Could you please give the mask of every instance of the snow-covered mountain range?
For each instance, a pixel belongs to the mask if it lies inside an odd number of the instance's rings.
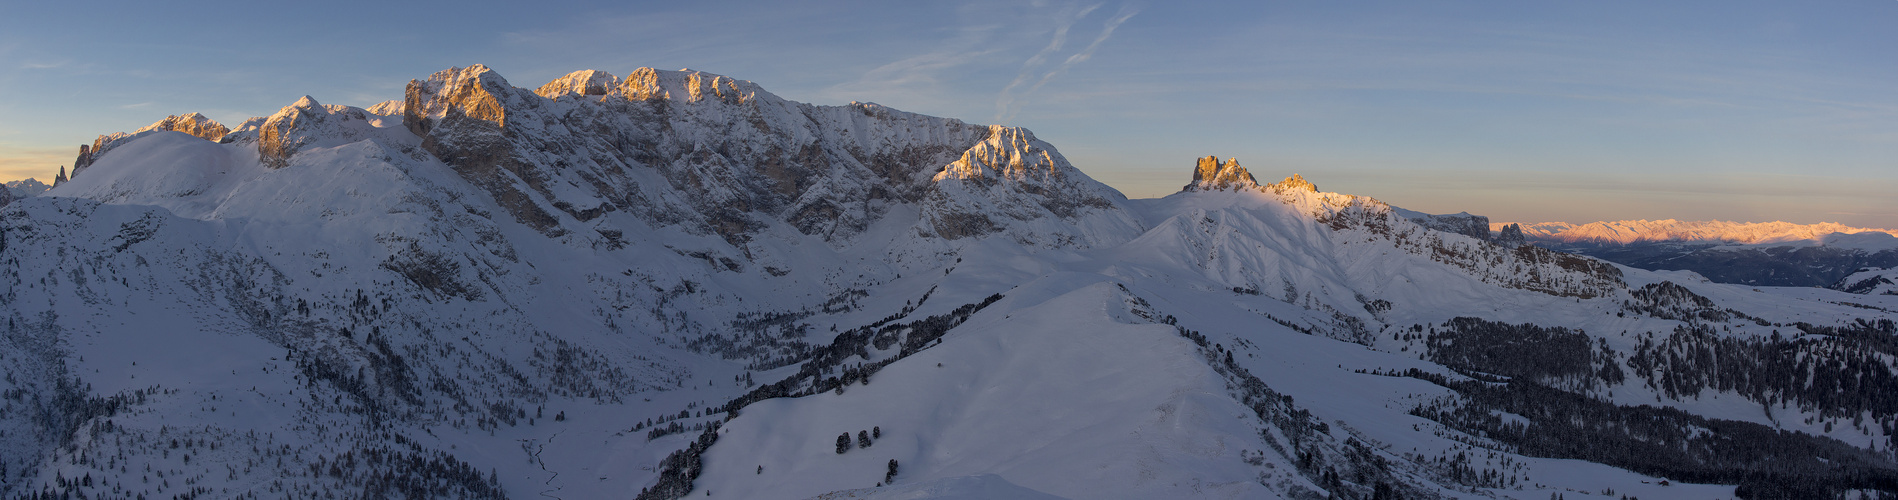
[[[1490,236],[1482,216],[1417,214],[1364,196],[1325,192],[1299,175],[1263,184],[1234,160],[1181,161],[1185,190],[1162,199],[1130,200],[1092,179],[1027,130],[911,114],[871,103],[824,106],[785,101],[751,82],[695,71],[575,72],[530,91],[477,64],[410,82],[404,99],[362,108],[304,100],[231,128],[188,114],[85,146],[69,180],[0,209],[0,371],[0,495],[271,497],[1173,498],[1764,497],[1886,489],[1898,483],[1890,429],[1898,425],[1898,371],[1892,364],[1898,296],[1711,283],[1691,273],[1650,272]]]
[[[1827,286],[1864,267],[1898,267],[1898,231],[1849,227],[1831,223],[1801,225],[1782,222],[1760,223],[1657,221],[1598,222],[1580,225],[1564,223],[1490,223],[1491,227],[1504,234],[1521,234],[1525,242],[1560,250],[1578,253],[1641,269],[1693,271],[1717,282],[1754,285],[1793,286]]]
[[[1827,241],[1861,233],[1881,233],[1888,236],[1898,236],[1898,230],[1851,227],[1835,223],[1799,224],[1784,222],[1749,223],[1720,221],[1683,221],[1668,219],[1653,221],[1645,220],[1592,222],[1583,224],[1559,222],[1525,223],[1491,223],[1491,229],[1501,231],[1505,225],[1516,224],[1529,240],[1569,243],[1625,245],[1644,242],[1771,244],[1794,243],[1821,244]],[[1898,248],[1895,244],[1883,248]]]

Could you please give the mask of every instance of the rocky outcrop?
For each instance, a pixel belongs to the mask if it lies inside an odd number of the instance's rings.
[[[1475,215],[1466,212],[1455,214],[1421,214],[1417,213],[1407,214],[1412,221],[1427,228],[1439,231],[1465,235],[1474,238],[1487,241],[1491,239],[1489,219],[1485,216]],[[1519,226],[1516,233],[1519,240],[1521,235]]]
[[[1216,191],[1253,189],[1259,186],[1255,178],[1241,166],[1236,158],[1221,163],[1215,155],[1198,159],[1192,182],[1182,188],[1183,191]]]
[[[135,137],[163,131],[171,131],[180,132],[214,142],[219,141],[232,130],[227,127],[198,113],[189,113],[182,115],[171,115],[159,121],[130,133],[118,133],[99,136],[91,146],[81,145],[79,153],[74,163],[71,176],[76,177],[83,171],[94,163],[96,158],[118,144]]]
[[[1493,241],[1498,245],[1512,248],[1527,244],[1525,237],[1519,225],[1512,223],[1503,226],[1501,230],[1497,232]]]
[[[135,132],[142,132],[150,130],[164,130],[181,132],[214,142],[219,141],[222,137],[230,132],[229,128],[209,118],[197,113],[190,113],[183,115],[173,115]]]
[[[1297,192],[1301,191],[1306,192],[1318,192],[1317,187],[1298,174],[1295,173],[1280,182],[1266,185],[1263,188],[1279,193]]]
[[[366,120],[363,109],[338,106],[333,109],[320,104],[310,96],[304,96],[296,102],[268,118],[255,131],[260,159],[269,168],[283,168],[289,165],[289,161],[304,145],[339,134],[322,132],[340,132],[347,129],[336,127],[326,127],[331,121]]]
[[[556,99],[566,96],[602,96],[609,93],[619,86],[619,79],[612,74],[596,70],[583,70],[571,73],[543,85],[535,90],[535,94],[551,99]]]

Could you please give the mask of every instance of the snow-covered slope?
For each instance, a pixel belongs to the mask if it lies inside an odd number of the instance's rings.
[[[1713,284],[1690,273],[1646,272],[1565,253],[1492,241],[1473,215],[1419,215],[1361,196],[1323,192],[1299,176],[1261,185],[1235,161],[1200,160],[1188,189],[1162,199],[1132,201],[1091,179],[1029,131],[905,113],[875,104],[820,106],[784,101],[750,82],[694,71],[575,72],[529,92],[476,65],[410,82],[404,100],[363,109],[306,99],[217,135],[205,121],[181,117],[95,143],[86,168],[49,192],[0,208],[0,371],[0,496],[83,492],[89,496],[363,497],[1104,498],[1519,497],[1575,496],[1712,497],[1782,488],[1865,489],[1898,477],[1888,453],[1898,411],[1882,398],[1896,379],[1882,335],[1892,335],[1898,296]]]
[[[1834,284],[1830,288],[1851,293],[1873,295],[1898,295],[1898,269],[1872,268],[1865,268],[1851,274]]]

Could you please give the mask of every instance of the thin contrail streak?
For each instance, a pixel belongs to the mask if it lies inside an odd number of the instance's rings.
[[[1074,23],[1100,7],[1102,4],[1095,4],[1083,8],[1070,15],[1067,8],[1056,16],[1056,24],[1053,36],[1049,44],[1024,62],[1016,77],[1006,86],[997,98],[997,113],[994,119],[1000,124],[1013,116],[1011,110],[1015,100],[1013,91],[1029,81],[1037,69],[1045,63],[1048,57],[1058,52],[1064,47],[1068,32]]]
[[[1071,56],[1060,65],[1048,73],[1025,93],[1032,93],[1055,77],[1064,72],[1075,64],[1086,61],[1112,34],[1118,26],[1125,22],[1139,12],[1138,8],[1123,6],[1120,13],[1106,21],[1101,32],[1092,43],[1080,52]]]

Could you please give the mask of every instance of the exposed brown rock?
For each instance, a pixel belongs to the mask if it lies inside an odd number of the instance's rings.
[[[1300,175],[1295,173],[1281,182],[1270,185],[1273,189],[1281,192],[1285,191],[1302,190],[1312,192],[1317,192],[1318,190],[1316,186],[1306,180]]]
[[[1249,189],[1258,187],[1255,177],[1241,166],[1236,158],[1221,163],[1215,155],[1198,159],[1192,182],[1182,188],[1183,191],[1216,191]]]
[[[230,132],[229,128],[209,118],[197,113],[190,113],[183,115],[172,115],[142,130],[165,130],[181,132],[214,142],[219,141],[222,137]]]
[[[596,70],[582,70],[570,73],[547,83],[535,90],[535,94],[552,99],[570,95],[575,96],[598,96],[607,95],[619,85],[619,79],[609,73]]]

